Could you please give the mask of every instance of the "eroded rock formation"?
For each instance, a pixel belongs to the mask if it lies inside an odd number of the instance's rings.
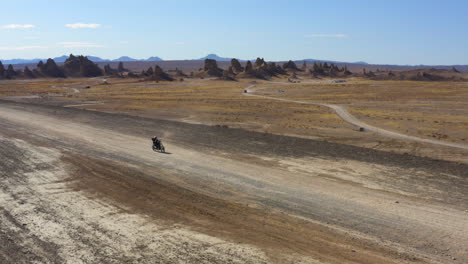
[[[209,76],[221,77],[223,74],[223,70],[219,68],[218,67],[216,60],[210,59],[205,59],[205,63],[204,66],[203,71]]]
[[[102,76],[103,74],[102,70],[98,67],[99,66],[84,56],[74,56],[72,53],[64,63],[62,67],[64,72],[65,72],[66,76],[77,77],[93,77]]]
[[[45,77],[58,78],[64,78],[66,77],[64,72],[57,66],[54,60],[49,58],[46,62],[45,64],[41,61],[37,64],[37,69],[41,76]]]
[[[241,64],[238,59],[233,58],[232,60],[231,58],[231,63],[232,71],[235,73],[241,73],[244,69]]]

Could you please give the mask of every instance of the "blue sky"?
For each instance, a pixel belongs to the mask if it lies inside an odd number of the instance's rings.
[[[92,1],[88,0],[8,1],[1,0],[0,41],[0,59],[53,57],[69,53],[91,55],[112,59],[124,55],[139,58],[159,56],[165,59],[189,59],[202,57],[209,53],[215,53],[224,57],[250,58],[263,57],[268,60],[279,60],[312,58],[345,61],[365,61],[371,63],[400,64],[468,64],[468,1],[396,0],[391,1],[313,0],[306,1],[220,0],[167,1],[148,0],[130,1],[108,0]]]

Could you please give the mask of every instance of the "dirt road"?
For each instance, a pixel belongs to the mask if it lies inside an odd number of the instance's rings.
[[[466,244],[468,237],[468,178],[466,165],[411,156],[392,154],[338,144],[223,128],[86,111],[67,108],[0,102],[0,241],[0,263],[182,263],[466,263],[468,259]],[[154,135],[162,136],[169,154],[152,153],[149,138]]]
[[[407,135],[388,130],[370,125],[364,122],[359,120],[354,116],[346,110],[344,106],[332,104],[303,101],[293,100],[282,98],[268,96],[256,94],[250,92],[248,93],[244,93],[244,95],[249,96],[253,96],[273,100],[296,103],[301,104],[305,104],[323,106],[331,109],[341,118],[345,121],[360,128],[385,136],[400,139],[417,142],[418,142],[461,149],[468,150],[468,145],[458,143],[446,142],[438,140],[428,139]],[[255,86],[250,86],[245,89],[250,90]]]

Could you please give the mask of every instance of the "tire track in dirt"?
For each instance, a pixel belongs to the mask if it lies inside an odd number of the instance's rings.
[[[226,199],[232,198],[238,201],[245,201],[294,213],[308,219],[314,219],[321,223],[330,222],[336,225],[374,235],[385,240],[393,240],[410,247],[423,241],[432,241],[430,245],[424,245],[425,250],[439,249],[449,244],[453,248],[460,247],[453,244],[463,238],[463,233],[454,233],[453,230],[466,230],[459,221],[464,218],[459,211],[434,205],[425,201],[397,196],[405,202],[396,206],[393,202],[396,196],[371,190],[343,182],[329,181],[323,176],[323,172],[314,170],[314,162],[301,170],[291,171],[275,167],[258,166],[252,162],[239,162],[205,153],[197,149],[191,149],[169,142],[168,149],[174,155],[154,155],[150,148],[149,138],[133,134],[124,134],[108,129],[102,129],[99,122],[72,120],[19,109],[1,106],[0,118],[17,123],[16,130],[34,131],[38,134],[48,135],[60,144],[73,142],[78,150],[89,153],[88,148],[96,148],[117,160],[123,160],[141,169],[145,168],[162,170],[166,173],[152,175],[157,180],[168,180],[178,186],[182,186],[194,192]],[[107,115],[117,126],[121,125],[119,117]],[[73,111],[82,117],[93,114],[85,111]],[[372,168],[372,173],[381,174],[386,172]],[[339,167],[339,161],[333,164]],[[359,171],[359,167],[352,167]],[[436,236],[439,241],[435,242]]]
[[[239,263],[250,263],[287,262],[282,254],[305,256],[304,263],[320,263],[313,260],[319,259],[328,263],[358,262],[363,263],[396,263],[411,256],[398,255],[393,251],[353,237],[345,233],[339,233],[328,227],[262,208],[249,207],[242,203],[228,201],[211,197],[205,194],[187,189],[181,183],[175,184],[157,178],[155,174],[169,174],[168,177],[178,177],[173,170],[167,171],[157,160],[158,156],[151,158],[153,165],[146,172],[138,162],[128,163],[104,159],[102,153],[90,153],[71,138],[62,138],[52,131],[45,133],[39,128],[31,130],[3,122],[2,135],[7,130],[25,139],[14,140],[17,151],[24,155],[14,155],[6,150],[14,147],[5,147],[4,151],[10,154],[8,163],[13,170],[31,163],[35,164],[26,175],[9,172],[1,186],[10,186],[11,190],[6,192],[7,196],[27,187],[28,192],[21,191],[17,197],[25,199],[28,207],[35,206],[34,211],[18,210],[12,201],[6,208],[30,226],[29,233],[39,233],[44,240],[54,241],[56,246],[60,248],[62,257],[74,263],[85,254],[87,262],[100,263],[111,257],[120,262],[132,262],[133,251],[154,256],[147,263],[155,263],[154,258],[164,259],[163,263],[177,263],[170,255],[176,254],[192,263],[226,263],[228,258]],[[148,224],[143,227],[134,226],[137,216],[127,219],[126,215],[140,214],[172,223],[190,225],[193,230],[214,236],[211,238],[192,234],[182,228],[177,229],[171,226],[168,232],[155,230],[142,235],[140,230],[147,230]],[[128,137],[107,132],[109,140],[115,142],[116,136],[124,141],[133,141]],[[258,251],[258,247],[270,252],[268,256],[274,258],[266,261]],[[128,146],[113,148],[112,152],[130,153]],[[150,254],[156,243],[158,248],[175,247]],[[41,143],[40,148],[25,140],[29,137]],[[125,235],[138,235],[138,245],[132,245],[133,238]],[[130,226],[120,228],[114,218]],[[23,184],[10,184],[19,178],[23,178]],[[108,144],[99,146],[104,151],[110,151]],[[102,140],[100,132],[94,131],[94,136]],[[197,167],[189,165],[188,170],[199,171]],[[88,197],[89,201],[81,197],[82,192]],[[137,142],[140,149],[147,145]],[[70,152],[72,150],[85,152],[81,154]],[[215,188],[219,189],[223,185],[216,183]],[[158,240],[151,238],[153,231]],[[14,252],[7,252],[8,256],[14,256]],[[208,252],[211,247],[217,254]],[[61,165],[57,164],[59,152]],[[114,206],[109,205],[109,200],[114,201]],[[39,172],[32,169],[39,165]],[[12,234],[14,239],[18,239],[18,235]],[[66,128],[71,124],[61,124]],[[143,245],[141,249],[133,247]],[[177,152],[183,151],[172,147]],[[144,150],[144,155],[151,153]],[[28,249],[34,253],[38,250]],[[159,230],[169,227],[158,227]],[[187,166],[179,162],[179,166]],[[116,210],[126,212],[120,214]],[[63,168],[56,171],[55,167]]]
[[[246,96],[249,96],[262,98],[279,101],[301,104],[314,105],[326,107],[331,109],[341,118],[345,121],[359,128],[363,128],[364,130],[373,132],[380,135],[393,138],[406,140],[437,145],[447,147],[457,148],[459,149],[468,150],[468,145],[457,143],[447,142],[430,139],[423,138],[407,135],[377,127],[368,124],[358,119],[349,112],[344,106],[332,104],[313,102],[294,100],[282,98],[268,96],[255,94],[249,92],[249,89],[251,89],[256,85],[250,85],[244,89],[248,92],[242,93]]]

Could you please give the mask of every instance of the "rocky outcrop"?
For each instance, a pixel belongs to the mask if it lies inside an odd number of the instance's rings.
[[[436,69],[434,68],[430,69],[424,68],[426,69],[401,70],[403,71],[394,72],[390,70],[382,70],[378,72],[367,71],[363,72],[360,76],[373,80],[401,80],[422,81],[426,82],[433,81],[447,81],[456,82],[460,81],[464,82],[468,81],[465,77],[465,73],[458,73],[448,69]]]
[[[104,74],[107,76],[119,76],[119,73],[117,69],[114,69],[108,64],[104,66]]]
[[[258,69],[257,70],[259,73],[265,76],[269,76],[271,77],[287,73],[279,66],[275,64],[277,63],[271,62],[267,63],[263,63],[261,67]]]
[[[154,71],[152,67],[149,67],[146,72],[143,73],[147,76],[151,76],[154,75]]]
[[[188,77],[188,75],[183,72],[184,71],[178,69],[177,67],[175,70],[174,76],[176,77],[183,78]]]
[[[234,75],[235,75],[235,71],[234,73],[233,68],[232,66],[229,66],[227,71],[228,71],[229,74]]]
[[[5,77],[5,70],[4,66],[0,60],[0,79],[4,79]]]
[[[63,68],[66,73],[67,74],[71,76],[72,76],[76,74],[77,76],[80,70],[80,62],[77,57],[76,58],[73,54],[69,54],[71,55],[66,59],[64,63]]]
[[[249,61],[247,61],[244,71],[239,74],[237,74],[237,77],[242,78],[251,78],[266,79],[286,73],[280,66],[273,62],[267,62],[262,58],[257,58],[254,64],[253,64]]]
[[[252,63],[249,61],[247,61],[244,71],[244,73],[249,74],[253,74],[254,72]]]
[[[30,70],[28,66],[27,65],[24,69],[23,74],[24,77],[29,79],[36,78],[35,74]]]
[[[241,73],[244,69],[240,63],[238,59],[233,58],[232,60],[231,58],[231,63],[232,71],[237,74],[237,73]]]
[[[346,66],[340,68],[336,65],[332,63],[333,64],[323,63],[319,63],[315,62],[312,67],[312,68],[308,70],[309,74],[310,74],[314,77],[344,77],[348,76],[352,74],[347,68]]]
[[[236,76],[239,78],[250,78],[265,79],[265,75],[264,77],[259,71],[255,69],[250,61],[247,61],[246,65],[243,72],[240,73]]]
[[[353,75],[352,74],[352,72],[348,70],[347,66],[344,66],[343,68],[343,72],[345,76]]]
[[[5,78],[7,79],[11,79],[15,78],[17,74],[12,65],[10,65],[12,64],[8,65],[7,69],[4,74]]]
[[[288,62],[283,64],[283,68],[284,70],[293,71],[299,71],[299,70],[296,65],[293,61],[289,60]]]
[[[267,65],[266,64],[266,63],[264,59],[262,58],[257,58],[255,62],[255,69],[259,69]]]
[[[286,73],[283,68],[279,65],[277,65],[276,68],[277,68],[276,71],[278,74],[286,74]]]
[[[156,65],[154,68],[154,70],[151,66],[146,72],[147,78],[146,78],[147,80],[160,81],[171,81],[175,80],[166,73],[163,70],[160,66]]]
[[[203,71],[209,76],[221,77],[223,74],[223,70],[219,68],[218,67],[216,60],[210,59],[205,59]]]
[[[117,70],[119,73],[127,72],[128,70],[124,68],[123,63],[124,62],[119,62]]]
[[[125,74],[120,75],[123,77],[134,78],[138,78],[140,77],[136,74],[132,72],[128,72]]]
[[[76,77],[93,77],[102,76],[103,74],[102,70],[98,67],[99,66],[84,56],[75,56],[71,54],[68,59],[66,59],[62,67],[64,71],[67,76]]]
[[[37,69],[42,69],[44,66],[44,64],[42,60],[40,61],[39,61],[37,65],[36,64]]]
[[[31,70],[27,67],[25,67],[24,72],[20,70],[15,70],[13,65],[9,64],[7,68],[5,69],[4,65],[0,62],[0,80],[5,79],[27,78],[35,78],[35,76]]]
[[[95,63],[86,57],[82,56],[80,56],[79,55],[78,60],[80,60],[81,65],[80,74],[81,77],[93,77],[102,76],[103,74],[103,72],[101,68]],[[67,65],[65,61],[65,66]]]
[[[232,71],[232,69],[230,66],[228,70],[223,70],[222,77],[220,77],[221,80],[230,81],[235,81],[235,77],[234,77],[235,75]],[[231,70],[229,70],[230,68]]]
[[[58,78],[66,78],[65,74],[62,69],[59,68],[56,64],[54,60],[49,58],[46,62],[45,64],[41,61],[37,64],[37,69],[41,76],[45,77]]]
[[[420,72],[419,71],[415,77],[411,77],[409,78],[410,80],[419,81],[443,81],[448,79],[441,76],[429,73],[423,71],[422,73]],[[373,75],[372,77],[374,77]]]
[[[368,77],[370,77],[371,78],[376,76],[374,72],[372,71],[367,71],[366,73],[365,71],[365,76]]]
[[[37,68],[36,68],[32,70],[33,73],[36,78],[44,77]]]

